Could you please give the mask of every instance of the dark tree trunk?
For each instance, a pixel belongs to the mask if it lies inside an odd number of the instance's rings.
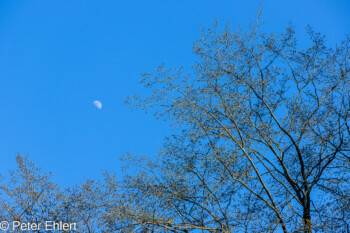
[[[307,196],[305,202],[303,216],[303,225],[304,233],[312,233],[311,220],[311,215],[310,204],[311,200],[310,199],[310,194],[307,194]]]

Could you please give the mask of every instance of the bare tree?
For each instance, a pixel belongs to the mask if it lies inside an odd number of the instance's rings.
[[[76,228],[80,232],[93,233],[97,232],[101,232],[103,228],[101,228],[100,219],[102,209],[100,205],[101,201],[100,200],[104,198],[101,192],[102,187],[98,181],[92,180],[88,180],[81,183],[81,184],[66,188],[61,194],[57,200],[60,204],[56,210],[56,214],[55,219],[58,221],[62,221],[66,223],[76,223]]]
[[[22,232],[19,226],[14,227],[14,222],[25,224],[29,223],[39,226],[36,232],[73,232],[74,228],[79,232],[100,232],[99,221],[100,212],[99,199],[102,198],[100,194],[100,185],[98,181],[89,180],[84,183],[65,189],[61,189],[53,182],[51,173],[45,173],[26,157],[18,155],[16,157],[17,169],[10,171],[9,177],[3,177],[0,183],[0,221],[7,221],[10,225],[10,229],[14,229],[18,232]],[[51,222],[74,224],[72,229],[68,231],[64,231],[46,227],[46,221]]]
[[[57,196],[59,192],[58,188],[51,180],[51,174],[46,174],[26,157],[20,155],[16,155],[17,169],[10,172],[8,179],[2,178],[0,185],[0,218],[3,222],[5,220],[11,223],[15,221],[23,223],[29,222],[38,224],[47,221],[52,221],[57,204]]]
[[[79,232],[266,232],[350,232],[350,68],[350,37],[333,48],[328,47],[324,36],[307,27],[311,45],[305,49],[299,49],[292,25],[279,35],[260,33],[261,27],[258,20],[245,30],[232,31],[230,27],[220,30],[217,23],[203,33],[200,39],[194,46],[194,52],[199,58],[191,71],[186,73],[183,69],[170,69],[160,66],[155,74],[144,74],[143,84],[152,90],[152,94],[145,98],[137,96],[127,99],[133,106],[147,109],[154,106],[156,117],[169,119],[178,133],[166,139],[164,146],[156,158],[125,156],[126,164],[130,169],[122,180],[107,173],[102,181],[89,180],[79,185],[61,190],[51,180],[51,175],[44,173],[25,157],[17,156],[18,169],[10,173],[10,177],[0,181],[0,220],[33,222],[52,221],[77,222]]]
[[[155,74],[145,74],[142,82],[154,92],[148,97],[134,96],[126,101],[132,105],[146,109],[155,106],[155,116],[170,119],[181,133],[168,139],[156,162],[147,161],[138,163],[139,174],[127,176],[120,192],[126,202],[115,205],[115,215],[134,225],[134,231],[189,232],[199,230],[210,232],[350,232],[350,182],[350,157],[349,153],[350,123],[349,38],[333,48],[328,47],[324,36],[307,27],[311,45],[305,49],[298,49],[293,26],[289,26],[286,31],[280,35],[260,33],[261,26],[258,21],[245,30],[241,29],[233,32],[229,26],[220,31],[216,22],[210,30],[204,31],[199,41],[194,46],[194,53],[199,56],[199,61],[194,64],[192,72],[185,73],[183,69],[170,69],[160,66]]]

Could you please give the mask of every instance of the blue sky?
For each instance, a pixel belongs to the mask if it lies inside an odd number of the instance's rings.
[[[270,32],[282,32],[291,20],[297,28],[297,34],[303,45],[306,25],[310,24],[318,31],[327,35],[329,43],[333,45],[350,33],[350,2],[345,0],[291,1],[186,0],[112,1],[88,1],[84,0],[34,1],[0,1],[0,97],[1,101],[0,114],[0,173],[15,167],[14,155],[18,153],[29,156],[37,165],[53,172],[56,182],[62,185],[70,185],[78,183],[86,178],[98,178],[105,169],[120,175],[120,156],[127,152],[138,154],[154,155],[162,144],[163,137],[172,133],[167,122],[155,120],[152,116],[141,111],[131,111],[130,107],[123,104],[123,98],[136,93],[144,93],[144,89],[138,83],[141,73],[154,71],[157,66],[163,63],[169,67],[190,66],[195,58],[191,51],[193,42],[199,38],[201,26],[209,26],[217,17],[223,25],[228,21],[234,26],[247,24],[254,19],[258,5],[262,2],[266,30]],[[93,104],[94,99],[101,101],[103,106],[100,111]]]

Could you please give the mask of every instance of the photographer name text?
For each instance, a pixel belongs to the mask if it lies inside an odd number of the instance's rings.
[[[76,223],[67,223],[60,221],[46,221],[42,223],[28,222],[13,221],[11,225],[9,222],[2,221],[1,224],[0,230],[25,231],[38,231],[42,230],[55,231],[76,231]]]

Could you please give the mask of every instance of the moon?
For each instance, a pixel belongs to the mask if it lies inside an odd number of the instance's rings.
[[[96,100],[92,102],[94,103],[93,104],[99,109],[103,108],[102,107],[102,103],[100,101]]]

